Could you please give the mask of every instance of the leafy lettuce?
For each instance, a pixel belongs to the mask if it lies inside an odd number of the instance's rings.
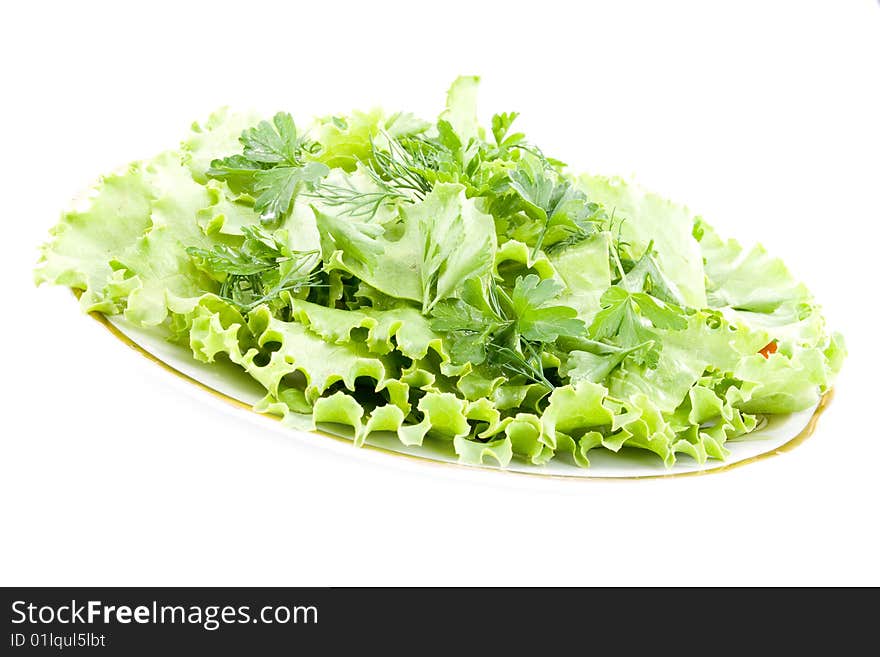
[[[406,445],[420,445],[426,438],[447,441],[464,462],[506,464],[517,458],[539,466],[556,457],[587,467],[591,449],[643,448],[670,466],[681,455],[700,461],[725,458],[725,442],[752,432],[766,415],[809,409],[832,384],[846,354],[841,336],[827,331],[818,305],[781,262],[758,245],[749,249],[718,236],[706,222],[685,208],[619,179],[573,175],[512,128],[517,113],[495,114],[488,133],[476,118],[477,77],[463,77],[454,82],[436,122],[375,110],[317,119],[304,131],[285,112],[268,119],[221,110],[193,129],[180,148],[105,176],[54,228],[35,271],[36,281],[74,287],[84,311],[122,315],[136,325],[159,327],[202,362],[232,361],[267,391],[256,407],[302,429],[325,423],[348,425],[359,445],[374,431],[393,432]]]

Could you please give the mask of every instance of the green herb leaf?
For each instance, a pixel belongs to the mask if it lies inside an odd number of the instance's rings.
[[[541,353],[560,336],[585,337],[586,327],[573,308],[547,305],[561,292],[561,286],[553,280],[542,280],[533,275],[518,278],[510,294],[493,281],[484,287],[472,278],[463,286],[462,299],[450,299],[438,304],[432,312],[431,328],[445,334],[451,344],[450,353],[454,363],[478,365],[486,361],[510,375],[521,376],[552,389],[552,385],[544,374]]]
[[[562,285],[551,279],[542,280],[534,274],[517,278],[511,297],[513,313],[516,318],[517,331],[525,340],[548,343],[553,342],[561,336],[579,337],[586,334],[586,327],[583,321],[577,318],[577,311],[570,307],[561,305],[547,306],[563,289]]]
[[[630,267],[619,284],[630,292],[647,292],[652,296],[667,302],[681,306],[685,305],[681,293],[675,284],[664,275],[654,255],[652,240],[648,246],[641,258]],[[617,249],[619,254],[621,246],[618,242]]]
[[[496,143],[499,148],[509,148],[524,141],[525,137],[524,133],[516,133],[508,136],[508,133],[515,119],[519,116],[518,112],[494,114],[492,118],[492,133]]]
[[[573,237],[577,240],[583,240],[597,230],[596,226],[604,221],[604,213],[600,205],[590,202],[584,193],[574,188],[572,184],[549,166],[548,160],[527,152],[519,161],[516,168],[509,173],[509,186],[520,198],[524,212],[537,223],[537,231],[533,238],[527,241],[533,245],[533,255],[542,248]]]
[[[234,190],[252,189],[257,172],[266,168],[243,155],[233,155],[220,159],[211,160],[210,168],[205,172],[208,177],[227,181]]]
[[[211,250],[195,247],[185,249],[196,266],[221,282],[220,296],[226,299],[246,313],[264,303],[277,305],[283,292],[293,292],[316,285],[315,271],[321,261],[317,251],[291,251],[282,240],[257,225],[241,227],[245,236],[240,246],[234,247],[223,244],[216,245]]]
[[[650,349],[652,342],[644,342],[628,348],[618,348],[611,345],[603,345],[604,349],[600,354],[589,351],[574,350],[569,353],[565,369],[562,373],[573,383],[585,380],[595,383],[603,383],[610,373],[629,355],[641,351]]]
[[[616,284],[608,289],[601,297],[602,309],[595,317],[589,329],[590,336],[596,340],[616,339],[621,347],[629,348],[646,343],[651,343],[650,347],[634,352],[633,357],[636,362],[643,363],[651,367],[657,367],[661,342],[659,337],[651,328],[670,330],[685,330],[688,325],[683,310],[652,297],[645,293],[633,293]]]
[[[293,200],[302,185],[311,188],[319,181],[329,173],[329,168],[324,164],[317,162],[310,162],[302,166],[284,166],[257,172],[255,176],[254,190],[259,193],[255,201],[255,208],[268,223],[276,220],[289,212]]]
[[[245,158],[257,162],[270,164],[285,163],[292,166],[299,165],[303,142],[297,138],[297,130],[293,119],[289,113],[280,112],[275,115],[271,124],[266,121],[261,121],[258,125],[243,132],[240,140],[244,148],[243,154]]]

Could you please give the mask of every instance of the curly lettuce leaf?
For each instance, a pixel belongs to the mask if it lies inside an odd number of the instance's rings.
[[[556,277],[556,271],[553,264],[546,254],[542,251],[535,253],[525,243],[515,240],[507,240],[498,246],[495,256],[494,272],[496,276],[502,279],[507,283],[512,284],[518,276],[534,273],[543,279]]]
[[[601,296],[611,285],[611,275],[609,261],[609,235],[605,233],[598,233],[581,242],[550,254],[550,260],[558,275],[565,284],[565,289],[558,301],[577,310],[579,318],[589,325],[601,308]]]
[[[631,245],[637,255],[641,255],[652,242],[657,253],[656,258],[665,276],[675,284],[687,306],[700,309],[706,307],[706,295],[702,254],[692,232],[694,217],[686,208],[620,179],[597,176],[581,176],[578,180],[579,186],[586,190],[590,198],[603,204],[608,215],[612,215],[620,225],[621,237]]]
[[[454,295],[467,278],[484,276],[493,267],[496,245],[496,238],[491,217],[480,212],[473,201],[466,198],[463,185],[440,183],[422,202],[400,208],[400,225],[383,228],[374,224],[350,221],[320,212],[316,214],[327,269],[343,269],[388,296],[420,302],[424,313],[430,311],[440,300]]]
[[[196,181],[203,184],[207,182],[206,172],[210,167],[213,160],[227,155],[240,149],[239,139],[242,132],[257,123],[261,118],[253,112],[232,112],[227,108],[223,108],[210,115],[204,123],[192,123],[190,135],[181,143],[182,160]]]
[[[784,304],[794,304],[811,301],[810,294],[806,287],[795,279],[780,259],[770,256],[762,246],[756,245],[747,251],[735,240],[723,240],[703,221],[698,221],[693,230],[699,239],[699,247],[705,259],[705,271],[707,283],[707,297],[709,306],[715,308],[727,307],[764,314],[771,313]]]
[[[375,108],[367,112],[355,111],[346,116],[329,116],[318,119],[310,131],[316,142],[322,145],[316,159],[331,168],[352,172],[362,163],[368,162],[372,156],[373,141],[384,141],[385,136],[396,138],[422,133],[429,128],[430,124],[409,113],[400,112],[387,116],[381,109]]]
[[[151,206],[154,194],[153,187],[142,163],[134,163],[122,172],[104,177],[85,199],[80,200],[73,209],[63,214],[60,221],[51,231],[51,240],[42,247],[40,260],[35,271],[35,282],[63,285],[82,291],[80,306],[87,312],[97,311],[112,314],[119,313],[123,306],[122,300],[108,292],[107,286],[113,274],[111,263],[114,257],[127,249],[151,227]]]
[[[152,180],[156,196],[151,203],[151,229],[110,261],[116,275],[121,276],[128,293],[125,311],[126,319],[138,325],[154,326],[163,322],[167,316],[168,296],[198,296],[207,291],[215,291],[218,287],[214,280],[196,267],[186,251],[187,246],[211,247],[212,242],[202,231],[197,220],[198,211],[210,201],[205,188],[194,181],[188,171],[181,166],[177,154],[169,153],[149,163],[146,168]]]
[[[360,310],[346,310],[327,307],[301,300],[294,300],[293,305],[293,317],[328,342],[338,344],[354,342],[353,332],[357,329],[367,329],[365,343],[372,353],[387,354],[395,350],[412,359],[423,359],[431,349],[444,359],[448,359],[443,350],[441,337],[432,330],[426,318],[415,308],[404,306],[387,310],[364,308]]]
[[[205,188],[208,195],[208,205],[197,210],[197,221],[199,226],[206,235],[211,236],[221,235],[242,236],[242,227],[259,223],[259,215],[254,209],[254,199],[246,194],[238,194],[232,191],[226,182],[212,179],[206,183]]]
[[[462,143],[466,145],[469,140],[483,138],[483,130],[480,126],[477,116],[477,97],[480,78],[476,76],[460,76],[451,85],[447,94],[446,108],[440,116],[440,120],[448,122]]]
[[[679,331],[656,330],[663,345],[656,368],[627,361],[610,375],[607,383],[612,396],[622,399],[629,399],[638,394],[646,395],[661,411],[671,412],[677,408],[690,389],[699,379],[709,365],[724,371],[732,371],[742,358],[756,353],[768,340],[767,333],[751,331],[743,325],[732,325],[725,322],[716,324],[702,312],[689,316],[687,328]]]

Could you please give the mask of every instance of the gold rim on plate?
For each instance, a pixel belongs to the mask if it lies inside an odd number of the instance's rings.
[[[360,448],[368,449],[414,460],[424,464],[430,464],[534,477],[570,480],[611,481],[665,479],[705,475],[726,472],[744,465],[771,458],[791,450],[800,445],[814,433],[818,420],[833,398],[833,389],[829,389],[822,396],[807,425],[795,436],[784,444],[764,453],[752,456],[742,460],[710,469],[675,473],[602,477],[598,476],[582,475],[547,474],[494,467],[467,465],[399,452],[374,445],[365,444]],[[120,341],[163,369],[231,405],[271,420],[280,421],[279,417],[255,412],[250,405],[215,389],[193,377],[182,372],[145,349],[126,335],[103,314],[98,312],[88,313]],[[309,432],[314,434],[351,444],[349,439],[327,432],[316,429]]]

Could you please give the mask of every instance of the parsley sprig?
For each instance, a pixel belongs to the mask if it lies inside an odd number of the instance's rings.
[[[602,310],[594,317],[589,329],[590,337],[595,340],[606,340],[621,348],[629,351],[628,356],[635,362],[651,368],[657,368],[662,343],[655,329],[670,330],[685,330],[688,325],[688,312],[675,285],[664,276],[657,260],[652,241],[638,260],[628,258],[625,251],[630,245],[621,240],[619,233],[611,249],[611,257],[617,271],[616,282],[601,297]]]
[[[538,276],[531,274],[524,277],[518,277],[511,292],[494,280],[485,285],[473,279],[467,282],[461,299],[446,300],[433,308],[431,325],[433,329],[445,334],[450,343],[450,354],[453,361],[459,364],[469,362],[476,367],[485,363],[514,376],[520,376],[551,389],[554,387],[544,373],[542,354],[561,336],[582,337],[586,331],[584,323],[577,318],[577,312],[569,306],[551,304],[563,287],[552,279],[541,280]]]
[[[570,181],[561,176],[544,157],[529,152],[519,160],[515,169],[509,173],[509,186],[519,198],[522,210],[527,216],[538,223],[539,229],[533,245],[533,257],[546,245],[551,246],[564,241],[568,243],[582,241],[597,231],[606,218],[602,206],[589,200],[584,192],[575,188]]]
[[[320,148],[306,136],[298,134],[294,121],[289,113],[277,113],[271,123],[264,121],[244,131],[239,140],[243,148],[243,153],[213,160],[205,175],[225,181],[235,190],[250,193],[255,199],[254,206],[265,225],[277,225],[289,211],[296,194],[303,188],[311,189],[330,171],[324,164],[307,159]]]

